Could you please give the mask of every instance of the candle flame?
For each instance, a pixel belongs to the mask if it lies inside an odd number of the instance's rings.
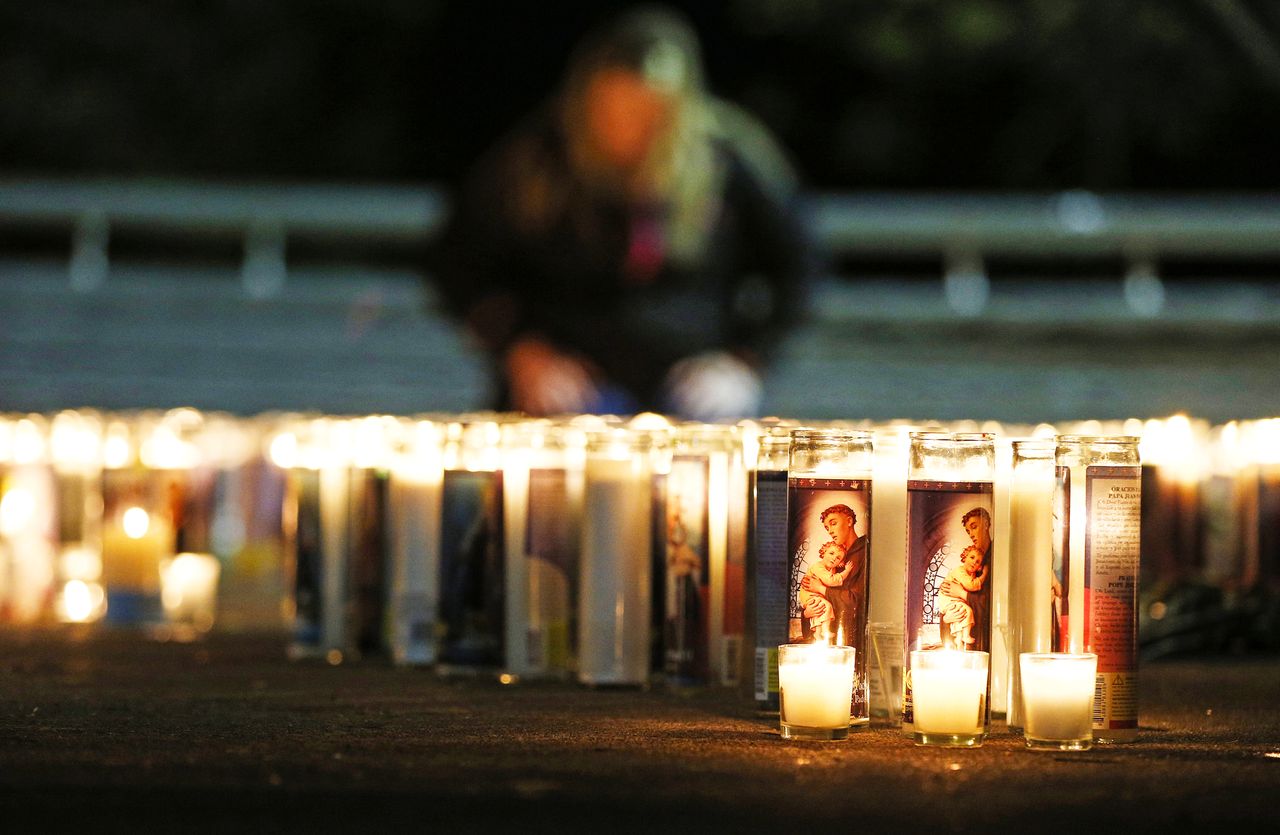
[[[150,526],[150,519],[148,514],[143,508],[134,506],[125,510],[122,516],[122,527],[127,537],[134,539],[140,539],[145,536]]]
[[[36,509],[36,499],[29,490],[22,488],[12,488],[6,492],[0,502],[0,532],[6,536],[15,536],[27,529],[35,517]]]

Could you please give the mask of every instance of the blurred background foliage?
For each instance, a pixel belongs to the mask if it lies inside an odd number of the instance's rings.
[[[809,182],[821,188],[1100,189],[1272,189],[1280,187],[1280,2],[1257,0],[732,0],[680,3],[703,35],[712,88],[756,112],[786,143]],[[424,0],[44,0],[0,3],[0,174],[169,176],[229,179],[409,180],[454,181],[476,156],[554,87],[570,47],[588,28],[627,4],[578,0],[537,3]]]

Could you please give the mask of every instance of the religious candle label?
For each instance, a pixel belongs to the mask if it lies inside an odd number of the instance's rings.
[[[441,660],[447,664],[470,666],[498,666],[504,661],[504,574],[502,494],[502,474],[498,472],[451,471],[444,472],[442,498],[441,543],[441,615],[442,621]]]
[[[914,480],[908,482],[907,523],[907,570],[904,635],[908,650],[954,649],[990,652],[992,639],[991,600],[994,549],[992,535],[993,484],[989,482],[957,482]],[[909,651],[906,659],[903,723],[910,726],[914,720]],[[984,711],[990,702],[989,692],[983,699]]]
[[[321,638],[322,610],[323,601],[321,580],[323,569],[321,546],[320,495],[320,473],[314,470],[296,470],[291,473],[296,508],[294,518],[293,545],[293,594],[294,612],[293,641],[300,648],[318,649]]]
[[[1088,466],[1086,470],[1085,498],[1088,518],[1084,547],[1085,605],[1083,614],[1086,650],[1098,655],[1094,715],[1094,727],[1103,730],[1137,729],[1138,725],[1137,674],[1137,589],[1140,543],[1140,468],[1135,466]]]
[[[1071,471],[1067,466],[1057,466],[1056,471],[1057,485],[1055,489],[1053,511],[1055,520],[1052,563],[1051,624],[1051,645],[1054,651],[1067,652],[1072,650],[1070,638],[1072,567],[1070,540],[1071,510],[1069,498],[1071,490]],[[1082,644],[1075,649],[1083,650]]]
[[[372,470],[355,470],[352,477],[350,503],[351,514],[352,558],[349,568],[352,593],[352,631],[356,647],[361,653],[375,653],[381,648],[384,628],[387,573],[387,547],[385,519],[387,511],[388,481],[385,473]]]
[[[720,684],[727,687],[739,686],[743,676],[743,651],[746,621],[746,569],[747,551],[746,534],[748,507],[747,473],[739,464],[728,467],[726,488],[725,529],[725,564],[723,588],[723,610],[720,670]]]
[[[855,648],[855,682],[851,703],[851,716],[862,719],[869,718],[865,642],[868,590],[871,480],[791,477],[788,488],[788,643],[822,643]]]
[[[694,456],[674,456],[667,480],[664,506],[665,542],[663,550],[665,567],[664,672],[674,681],[684,683],[705,683],[709,676],[708,641],[710,625],[710,584],[708,504],[709,461],[705,458]]]
[[[575,520],[569,509],[567,473],[564,469],[530,469],[529,478],[525,548],[528,559],[528,578],[529,620],[527,636],[528,663],[533,669],[565,670],[569,668],[574,622],[572,601],[576,599],[577,563]]]
[[[757,471],[754,475],[754,503],[751,532],[754,579],[755,633],[754,688],[756,700],[763,709],[778,709],[778,673],[777,646],[788,642],[788,610],[787,475],[787,471]]]

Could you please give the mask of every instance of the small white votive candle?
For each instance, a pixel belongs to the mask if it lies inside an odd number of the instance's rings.
[[[788,644],[779,646],[778,663],[779,667],[780,717],[781,734],[784,738],[843,739],[848,736],[850,725],[850,712],[855,672],[853,648],[820,644]]]
[[[913,733],[916,744],[961,747],[976,747],[982,745],[986,730],[986,701],[989,661],[988,652],[947,650],[912,651],[910,676],[913,716]]]
[[[1092,745],[1092,719],[1097,661],[1096,653],[1032,653],[1020,654],[1021,692],[1023,703],[1024,735],[1028,748],[1040,750],[1088,750]]]
[[[161,599],[169,624],[173,630],[172,636],[180,640],[190,640],[208,631],[213,625],[216,609],[217,590],[220,573],[220,562],[211,554],[181,553],[161,563]]]

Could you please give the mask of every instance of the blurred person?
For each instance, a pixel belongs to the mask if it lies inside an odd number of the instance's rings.
[[[796,180],[776,144],[753,118],[704,91],[698,41],[688,23],[663,9],[631,11],[585,40],[572,57],[559,93],[480,162],[464,187],[446,233],[438,276],[443,298],[495,360],[499,407],[535,414],[657,411],[699,421],[754,416],[761,405],[763,367],[776,341],[801,314],[813,259],[796,208]]]

